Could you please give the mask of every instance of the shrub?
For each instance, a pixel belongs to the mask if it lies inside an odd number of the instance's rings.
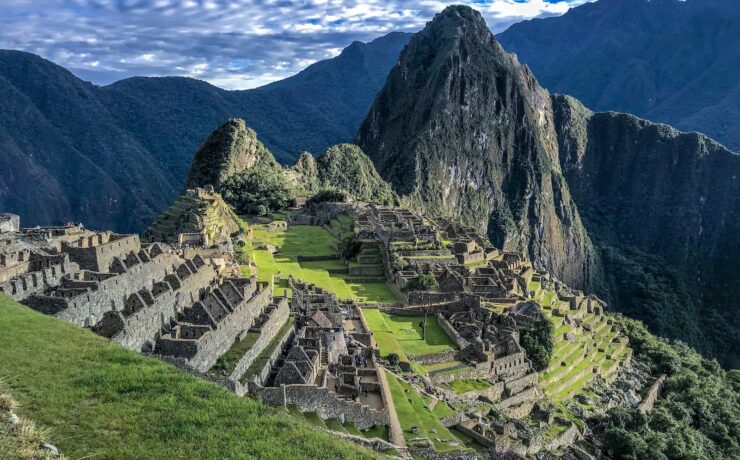
[[[409,281],[404,288],[404,290],[409,291],[427,291],[437,289],[439,285],[436,279],[433,275],[429,274],[421,274],[414,278]]]
[[[540,371],[546,368],[551,358],[552,352],[554,345],[554,325],[547,319],[542,319],[534,324],[533,328],[522,330],[520,334],[520,342],[532,364],[535,370]]]

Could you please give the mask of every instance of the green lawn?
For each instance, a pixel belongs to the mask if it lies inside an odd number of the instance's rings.
[[[400,301],[385,282],[369,283],[358,283],[345,273],[331,273],[327,270],[343,270],[347,269],[336,260],[297,262],[297,256],[334,256],[337,250],[331,245],[335,238],[323,227],[299,225],[292,226],[285,232],[267,232],[264,225],[254,225],[254,239],[244,251],[246,255],[258,268],[258,280],[265,281],[275,280],[275,295],[290,295],[287,279],[291,275],[295,278],[319,286],[332,292],[344,299],[354,299],[371,303],[396,303]],[[250,247],[258,241],[279,248],[280,252],[274,255],[266,250],[255,250]],[[280,274],[284,279],[281,283],[277,279]]]
[[[430,411],[424,399],[410,386],[405,382],[388,373],[387,377],[394,403],[404,435],[408,439],[413,439],[417,437],[425,437],[430,439],[438,451],[460,450],[462,448],[450,446],[447,441],[459,442],[457,438],[441,423],[439,418],[434,412]],[[415,435],[411,431],[413,427],[419,428],[419,434]]]
[[[9,391],[20,404],[18,413],[51,429],[46,440],[55,445],[69,458],[121,459],[198,458],[271,458],[275,459],[302,458],[373,458],[376,454],[318,431],[300,419],[289,416],[280,409],[266,406],[245,398],[240,398],[225,389],[187,374],[172,366],[125,349],[82,328],[35,312],[0,295],[0,336],[4,340],[0,350],[0,378],[4,379]]]
[[[404,316],[390,315],[382,312],[378,309],[367,308],[363,310],[364,315],[373,334],[380,348],[382,355],[386,356],[391,353],[397,353],[403,359],[408,360],[407,355],[426,355],[445,351],[454,348],[454,344],[444,331],[439,327],[436,317],[429,315],[427,319],[426,335],[424,338],[420,324],[424,317],[416,316]]]

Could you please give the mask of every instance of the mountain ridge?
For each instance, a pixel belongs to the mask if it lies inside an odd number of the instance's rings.
[[[133,77],[102,87],[83,81],[64,68],[33,54],[19,51],[0,51],[0,89],[7,109],[0,117],[0,144],[7,153],[0,158],[0,209],[22,215],[24,225],[61,224],[70,221],[84,222],[88,227],[111,228],[118,231],[141,231],[175,199],[195,153],[207,135],[230,118],[245,118],[260,134],[261,138],[283,163],[290,163],[304,150],[322,151],[338,142],[351,141],[375,94],[408,38],[407,34],[393,33],[366,44],[358,42],[334,59],[317,63],[294,76],[263,89],[240,91],[226,91],[202,81],[185,77]],[[318,71],[337,74],[334,79],[316,77]],[[334,87],[343,80],[345,85],[341,91]],[[322,105],[325,94],[333,102]]]
[[[486,232],[496,246],[527,252],[530,258],[568,283],[585,290],[594,290],[617,309],[645,321],[657,333],[684,340],[729,365],[737,365],[738,334],[730,326],[740,308],[730,289],[740,281],[740,270],[731,262],[739,257],[740,206],[738,184],[740,157],[700,133],[686,133],[627,114],[590,111],[574,98],[550,94],[538,84],[529,69],[503,50],[485,26],[481,15],[466,6],[448,7],[411,40],[379,94],[358,136],[358,143],[376,164],[378,170],[402,197],[402,201],[438,216],[453,216]]]

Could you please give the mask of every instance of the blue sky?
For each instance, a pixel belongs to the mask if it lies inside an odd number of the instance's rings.
[[[0,0],[0,48],[24,50],[38,54],[71,70],[80,77],[98,84],[105,84],[134,75],[150,76],[179,75],[203,79],[223,88],[240,89],[255,87],[294,74],[314,62],[335,56],[354,40],[367,41],[393,31],[415,32],[448,4],[463,3],[480,9],[493,32],[502,31],[512,23],[531,18],[558,15],[587,0],[487,0],[450,2],[431,0],[345,0]]]

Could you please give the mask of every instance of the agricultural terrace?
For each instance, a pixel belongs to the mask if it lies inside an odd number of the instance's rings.
[[[282,409],[263,405],[247,398],[241,398],[221,387],[190,375],[157,359],[142,356],[78,326],[34,311],[0,294],[0,334],[7,345],[0,347],[0,379],[4,387],[18,402],[18,415],[35,421],[50,430],[43,439],[56,446],[69,458],[141,459],[146,458],[263,458],[267,459],[320,458],[376,458],[380,456],[320,431],[298,418],[292,417]]]
[[[417,438],[427,438],[432,441],[437,451],[444,452],[463,449],[471,441],[454,430],[450,430],[441,423],[441,419],[449,415],[453,415],[453,411],[443,402],[424,397],[420,394],[409,384],[391,373],[387,373],[388,382],[398,417],[404,436],[408,441]]]
[[[555,402],[570,400],[576,395],[584,392],[584,387],[594,378],[599,375],[607,380],[618,369],[620,364],[629,360],[633,352],[627,345],[627,340],[605,315],[597,315],[580,311],[569,311],[568,304],[558,299],[557,293],[549,289],[542,289],[540,282],[532,282],[528,288],[535,293],[535,298],[542,306],[545,314],[555,326],[555,344],[549,365],[540,375],[540,384],[550,398]],[[564,312],[581,322],[581,327],[565,323]],[[570,340],[565,337],[570,333]]]
[[[318,286],[334,293],[342,299],[354,299],[360,302],[373,303],[396,303],[400,301],[381,276],[370,278],[349,275],[348,266],[341,264],[337,258],[337,246],[339,239],[335,234],[348,235],[347,223],[339,223],[334,234],[324,227],[304,225],[294,225],[278,231],[271,230],[269,223],[257,223],[253,225],[253,239],[244,243],[240,250],[243,258],[257,267],[257,276],[260,281],[273,282],[275,295],[291,294],[287,284],[289,276]],[[321,258],[322,260],[304,261],[301,257]],[[266,246],[277,248],[278,252],[273,255]],[[243,271],[248,275],[248,267],[244,266]]]

